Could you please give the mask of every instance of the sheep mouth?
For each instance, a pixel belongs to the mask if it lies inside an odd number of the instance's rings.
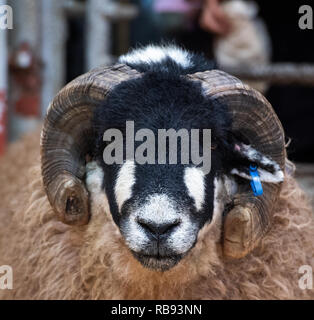
[[[161,271],[163,272],[169,270],[179,263],[179,262],[182,258],[182,255],[161,256],[159,255],[148,255],[139,253],[132,251],[133,256],[146,268],[151,269],[157,271]]]

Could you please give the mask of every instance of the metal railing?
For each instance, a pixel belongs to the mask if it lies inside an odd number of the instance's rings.
[[[274,63],[267,65],[258,65],[249,67],[245,66],[233,67],[221,66],[221,69],[243,80],[250,80],[265,81],[269,84],[288,85],[314,86],[314,65],[305,63],[300,64],[292,63]]]

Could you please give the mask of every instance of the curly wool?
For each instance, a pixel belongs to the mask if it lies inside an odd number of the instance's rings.
[[[310,265],[314,268],[314,231],[313,214],[308,204],[306,197],[293,178],[287,176],[279,199],[274,210],[273,227],[254,251],[242,259],[226,261],[222,255],[221,244],[221,220],[217,219],[212,225],[204,227],[201,231],[196,245],[184,259],[175,268],[163,273],[145,269],[131,255],[109,213],[106,199],[100,188],[100,183],[95,179],[90,182],[92,216],[88,225],[81,227],[71,227],[57,221],[43,189],[39,161],[39,132],[27,137],[10,148],[7,154],[0,162],[0,178],[2,182],[0,192],[0,265],[11,265],[14,273],[13,290],[0,290],[0,299],[243,299],[299,299],[314,298],[314,290],[300,290],[298,282],[301,275],[297,272],[301,265]]]

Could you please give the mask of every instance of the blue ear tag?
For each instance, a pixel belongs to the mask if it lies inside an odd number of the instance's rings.
[[[250,184],[253,191],[253,193],[255,196],[259,196],[263,194],[263,190],[259,174],[257,170],[257,167],[253,165],[250,165],[249,171],[251,176],[251,179]]]

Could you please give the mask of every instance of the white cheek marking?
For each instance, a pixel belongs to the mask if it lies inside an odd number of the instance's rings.
[[[119,60],[120,63],[125,63],[136,64],[145,63],[150,64],[155,63],[159,63],[167,57],[171,59],[182,67],[187,68],[191,66],[190,54],[186,51],[180,48],[173,46],[158,46],[150,45],[144,48],[134,50],[127,54],[120,57]]]
[[[193,198],[195,203],[195,206],[198,211],[201,210],[202,207],[204,203],[205,197],[205,191],[204,174],[202,170],[195,167],[189,167],[185,169],[184,177],[184,181],[186,186],[188,190],[189,196]]]
[[[125,201],[131,198],[132,194],[132,188],[135,182],[135,165],[134,161],[130,160],[127,160],[122,166],[119,171],[118,174],[115,186],[115,195],[119,210],[120,211]]]

